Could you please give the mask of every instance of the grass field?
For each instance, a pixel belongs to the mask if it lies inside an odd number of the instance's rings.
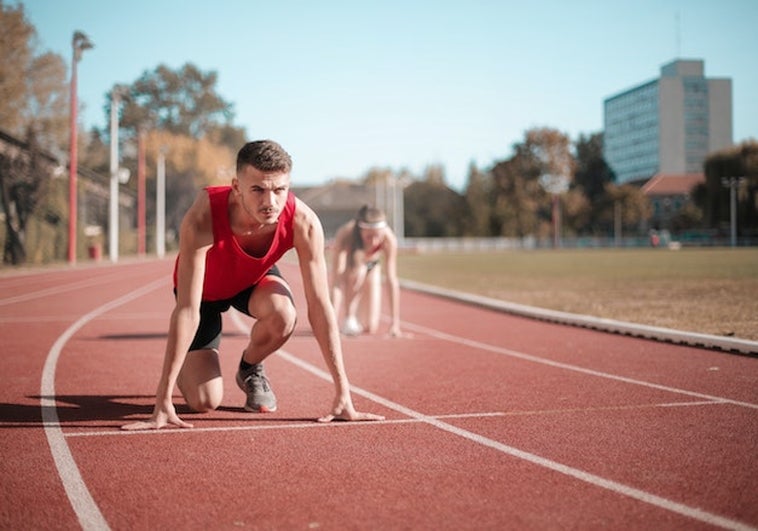
[[[758,340],[758,248],[684,248],[677,251],[648,249],[543,250],[464,253],[445,252],[422,254],[403,252],[399,259],[399,277],[424,283],[537,307],[693,332]]]

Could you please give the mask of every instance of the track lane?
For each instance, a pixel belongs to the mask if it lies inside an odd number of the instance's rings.
[[[641,511],[638,506],[613,496],[611,505],[618,514],[602,515],[601,510],[609,501],[595,489],[573,483],[558,485],[553,475],[507,459],[488,457],[488,451],[472,450],[470,444],[452,441],[461,437],[452,432],[453,439],[433,435],[439,428],[426,422],[436,408],[440,418],[450,408],[458,416],[433,419],[454,428],[489,438],[499,444],[511,443],[516,450],[549,440],[548,430],[534,430],[522,422],[520,430],[513,431],[513,419],[531,420],[557,416],[562,424],[573,407],[594,394],[562,385],[561,367],[553,367],[548,371],[546,391],[533,398],[535,389],[518,390],[531,380],[525,367],[535,365],[531,360],[492,359],[492,353],[477,352],[478,346],[457,345],[450,349],[450,341],[421,332],[412,340],[393,342],[377,340],[346,340],[346,357],[351,378],[359,387],[382,391],[376,396],[388,396],[404,407],[409,403],[425,419],[409,418],[403,413],[390,409],[390,422],[373,426],[339,425],[313,430],[305,428],[331,402],[331,383],[316,383],[306,370],[294,370],[285,359],[272,359],[269,365],[280,400],[288,405],[288,412],[260,421],[239,411],[241,396],[232,383],[225,396],[225,409],[212,415],[196,416],[202,425],[219,431],[215,432],[162,432],[169,437],[128,438],[107,434],[127,417],[142,415],[149,411],[162,353],[164,320],[157,322],[158,310],[170,300],[164,295],[152,299],[147,307],[139,300],[104,313],[80,330],[69,346],[62,351],[58,389],[71,401],[85,407],[109,407],[110,417],[97,419],[97,413],[66,416],[64,431],[77,463],[109,523],[115,528],[145,528],[160,522],[143,520],[133,511],[149,502],[150,494],[160,494],[150,482],[156,472],[162,470],[181,485],[187,483],[171,472],[173,466],[195,463],[210,477],[195,479],[221,498],[255,493],[256,489],[247,485],[218,484],[218,477],[233,477],[235,470],[224,465],[241,457],[262,466],[267,474],[278,470],[285,476],[273,478],[261,494],[269,504],[287,495],[313,509],[326,488],[334,493],[324,510],[315,511],[311,517],[294,514],[286,516],[274,507],[253,509],[257,521],[328,526],[347,521],[392,523],[413,522],[419,527],[451,528],[470,520],[503,527],[505,514],[512,527],[542,527],[562,522],[575,526],[579,522],[595,527],[613,522],[628,527],[630,515],[638,525],[667,522],[669,528],[693,528],[691,518],[672,517],[668,511]],[[252,525],[251,509],[225,508],[197,500],[197,505],[179,505],[182,511],[198,510],[195,516],[168,511],[170,516],[193,527],[201,523],[226,522],[230,525]],[[603,410],[616,412],[625,406],[619,404],[625,392],[608,394],[608,390],[628,386],[630,382],[608,382],[596,388],[603,397],[590,400],[597,403],[573,414],[594,415]],[[96,359],[107,368],[96,369],[89,384],[93,390],[89,395],[108,399],[83,404],[81,389],[89,380],[80,374],[89,346],[95,351],[106,346],[118,352]],[[473,377],[473,373],[490,364],[498,375],[516,373],[507,390],[489,399],[478,387],[496,387],[481,384],[488,376]],[[302,359],[319,367],[320,357],[302,322],[296,336],[286,346]],[[645,388],[626,410],[664,408],[667,401],[655,401],[668,390]],[[116,389],[108,393],[107,365],[114,369],[127,352],[134,352],[129,365],[136,371],[115,384]],[[458,396],[438,389],[447,385],[457,385],[462,395],[469,391],[478,397],[469,404],[452,404],[443,397]],[[435,324],[444,323],[446,332],[457,324],[438,318],[449,311],[439,307],[430,311],[418,311],[422,323],[431,316]],[[419,510],[419,505],[438,506],[441,496],[457,489],[460,499],[445,501],[450,506],[434,514]],[[245,343],[244,335],[228,327],[223,347],[233,351]],[[352,513],[341,506],[351,501],[356,505],[356,488],[371,488],[366,493],[371,499]],[[306,484],[292,485],[287,466],[293,466],[311,474]],[[243,449],[245,440],[261,443],[255,445],[283,454],[262,457]],[[170,458],[168,463],[157,463],[155,457],[171,455],[171,448],[190,453],[193,461]],[[227,382],[239,355],[232,353],[222,358]],[[352,489],[336,483],[328,470],[339,471],[354,482]],[[715,405],[693,404],[691,397],[669,400],[681,408],[693,407],[710,408]],[[356,395],[356,404],[362,409],[377,409],[364,396]],[[340,448],[340,455],[347,463],[333,460],[336,456],[317,449]],[[439,456],[427,455],[430,441],[441,448]],[[523,434],[523,446],[511,442],[515,432]],[[403,490],[415,493],[413,499],[397,500]],[[303,449],[318,462],[303,463]],[[513,489],[514,470],[525,471],[517,478],[518,489]],[[566,444],[566,451],[578,446],[582,439],[575,436],[575,443]],[[730,371],[730,363],[722,364],[719,377]],[[418,478],[424,478],[437,489],[418,484]],[[415,312],[416,303],[409,295],[409,313]],[[588,498],[576,507],[577,492]],[[485,325],[477,313],[474,328]],[[551,386],[561,394],[551,398],[548,392]],[[461,358],[479,362],[454,365]],[[129,458],[127,463],[110,457],[120,455]],[[603,422],[613,424],[617,418],[609,416]],[[546,350],[538,340],[535,352]],[[376,455],[365,455],[366,448],[374,449]],[[472,477],[488,478],[486,482],[472,481]],[[497,407],[466,409],[468,405]],[[237,450],[238,456],[226,450],[227,446]],[[556,448],[548,446],[542,449],[553,453]],[[282,429],[288,442],[282,446]],[[149,318],[140,321],[140,315],[149,313]],[[125,492],[128,483],[136,492]],[[542,492],[543,499],[535,499],[536,492]],[[530,406],[538,406],[533,414],[529,414]],[[546,378],[543,371],[534,381]],[[349,438],[339,434],[349,429]],[[126,485],[114,484],[114,477]],[[398,507],[394,512],[383,505]],[[223,430],[231,425],[240,429]],[[415,465],[404,459],[416,459]],[[95,437],[86,433],[103,433]],[[377,474],[383,470],[387,478]],[[569,400],[559,400],[564,394]],[[409,371],[406,384],[405,371]]]

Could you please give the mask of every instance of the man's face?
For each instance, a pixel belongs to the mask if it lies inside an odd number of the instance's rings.
[[[245,165],[232,182],[233,190],[238,196],[244,210],[254,223],[265,224],[272,224],[276,223],[286,202],[290,183],[290,173],[266,173],[259,170],[250,165]]]

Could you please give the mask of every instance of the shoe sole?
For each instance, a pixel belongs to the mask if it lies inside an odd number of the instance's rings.
[[[251,407],[246,404],[244,407],[244,410],[253,413],[272,413],[276,411],[277,407],[270,408],[264,405],[258,406],[256,407],[258,408]]]

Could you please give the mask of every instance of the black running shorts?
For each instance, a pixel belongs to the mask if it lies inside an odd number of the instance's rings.
[[[222,332],[222,314],[232,307],[249,316],[248,303],[255,287],[254,285],[247,288],[228,299],[212,301],[202,301],[200,308],[200,322],[196,333],[190,346],[189,351],[204,349],[219,349]],[[277,266],[275,265],[265,274],[283,278]]]

